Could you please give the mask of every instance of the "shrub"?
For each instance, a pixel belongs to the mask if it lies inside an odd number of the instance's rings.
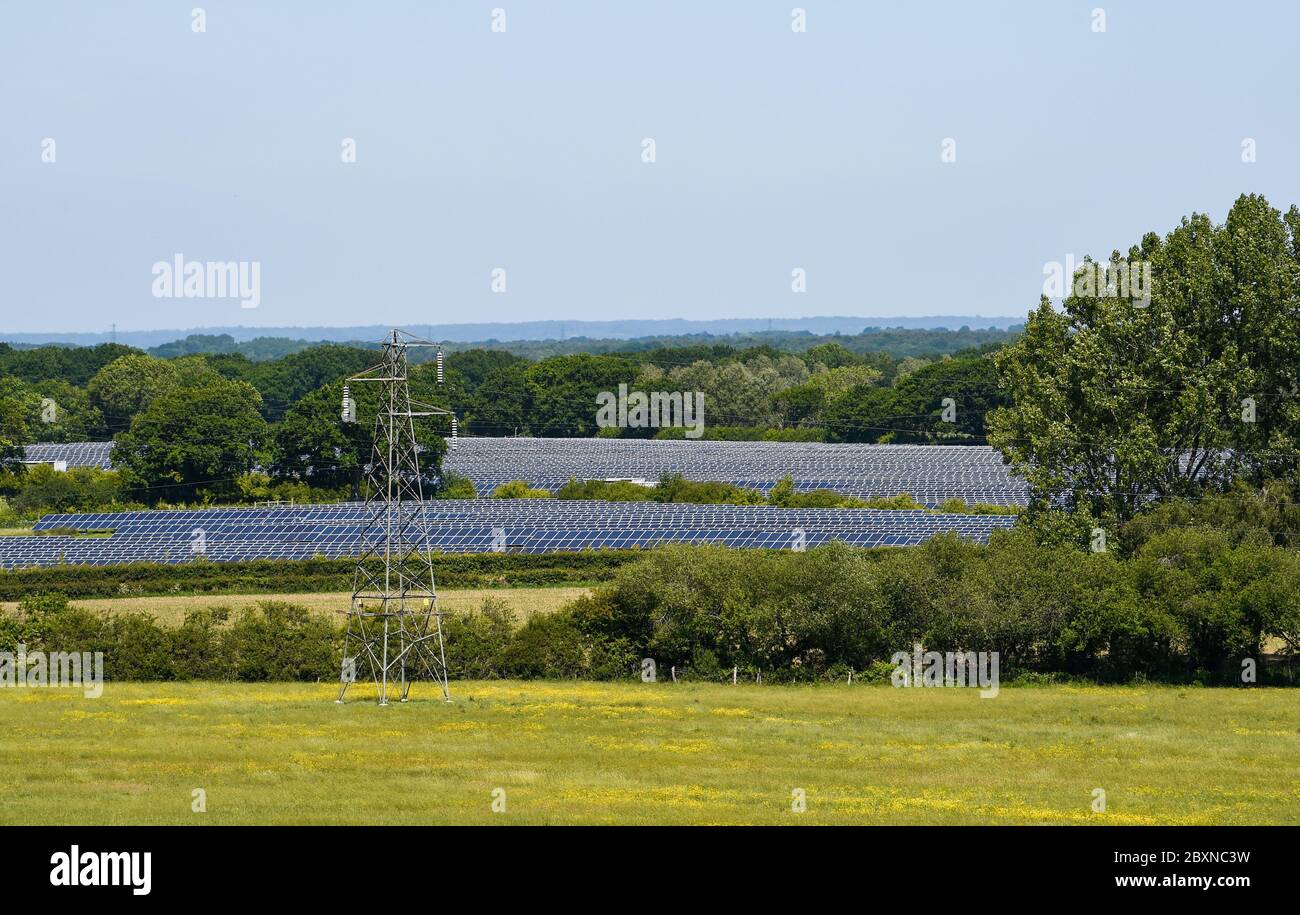
[[[261,560],[231,563],[191,562],[176,564],[137,563],[112,566],[63,565],[0,571],[0,600],[15,601],[30,595],[57,592],[72,598],[111,597],[175,594],[299,593],[351,590],[356,560],[319,558],[307,560]],[[433,554],[433,564],[437,583],[444,587],[487,587],[503,585],[535,585],[601,581],[610,578],[614,569],[640,555],[639,551],[600,550],[550,554],[513,554],[505,553]]]
[[[533,616],[516,632],[501,654],[502,666],[507,676],[523,678],[577,678],[585,673],[582,635],[570,614],[564,612]]]
[[[485,598],[480,610],[462,614],[450,614],[442,618],[443,631],[449,678],[496,679],[505,676],[505,651],[514,633],[516,622],[513,611],[501,600],[490,596]]]
[[[663,671],[675,665],[686,678],[719,679],[737,667],[749,678],[761,671],[765,682],[842,680],[851,668],[869,683],[888,679],[892,654],[919,642],[929,651],[998,651],[1003,680],[1028,683],[1061,678],[1237,683],[1243,657],[1261,658],[1264,643],[1279,638],[1293,651],[1300,646],[1300,556],[1260,538],[1200,528],[1170,529],[1149,538],[1131,560],[1040,539],[1038,530],[997,531],[985,547],[947,533],[910,549],[864,550],[833,543],[801,553],[674,545],[646,552],[616,569],[607,583],[557,613],[534,616],[518,628],[508,607],[490,598],[475,612],[444,616],[444,640],[452,678],[631,678],[641,657],[652,657]],[[103,652],[110,679],[334,680],[338,676],[342,633],[332,622],[283,602],[265,602],[234,617],[220,607],[193,613],[171,630],[138,613],[100,617],[70,604],[62,593],[24,596],[17,614],[0,617],[0,650],[24,642],[32,649]],[[1292,682],[1295,667],[1274,661],[1260,664],[1261,682]]]
[[[551,497],[550,491],[543,489],[532,489],[525,480],[513,480],[501,484],[493,490],[491,497],[495,499],[543,499]]]
[[[431,498],[449,500],[472,500],[478,497],[477,491],[473,482],[469,477],[450,471],[443,471],[438,483],[433,492],[429,494]]]
[[[572,477],[556,494],[557,499],[617,501],[621,502],[649,501],[655,498],[655,489],[651,487],[628,481],[581,480]]]
[[[332,624],[301,607],[283,602],[266,601],[253,608],[245,608],[221,637],[222,648],[235,678],[246,681],[284,681],[337,678],[340,669],[342,645],[339,630]],[[358,680],[365,677],[359,663],[357,671]]]
[[[21,478],[17,490],[10,501],[13,512],[22,515],[108,509],[119,507],[123,496],[123,486],[118,472],[91,467],[72,468],[61,472],[46,464],[31,466]]]
[[[210,608],[187,613],[183,623],[169,634],[171,639],[172,678],[179,680],[217,680],[234,678],[236,674],[230,659],[224,649],[222,629],[231,617],[228,608]]]
[[[687,480],[679,474],[671,474],[663,477],[654,491],[654,499],[660,502],[673,503],[757,505],[766,503],[766,499],[763,493],[722,482],[703,482]]]

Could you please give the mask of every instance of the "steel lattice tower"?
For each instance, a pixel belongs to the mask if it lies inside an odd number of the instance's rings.
[[[450,701],[443,641],[424,508],[414,418],[423,416],[448,415],[448,411],[410,400],[406,346],[437,346],[396,329],[383,344],[383,360],[377,365],[349,379],[347,383],[374,383],[381,388],[371,460],[366,469],[366,525],[362,534],[346,628],[338,702],[342,702],[349,685],[367,672],[374,679],[380,706],[388,703],[390,682],[402,702],[406,702],[414,679],[438,681],[445,701]],[[355,419],[355,407],[345,390],[344,421]]]

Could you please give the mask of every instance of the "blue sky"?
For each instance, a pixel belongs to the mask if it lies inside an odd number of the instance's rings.
[[[791,31],[791,0],[660,2],[164,2],[4,3],[0,15],[0,332],[212,326],[814,315],[1022,314],[1038,301],[1045,262],[1120,249],[1196,209],[1221,219],[1238,193],[1260,191],[1281,209],[1300,201],[1294,63],[1300,4],[1161,2],[805,2],[807,32]],[[193,259],[260,263],[260,306],[243,310],[235,298],[155,298],[151,266],[178,253]],[[807,270],[807,293],[791,292],[791,269]],[[491,270],[506,268],[507,293],[491,291]],[[491,31],[493,7],[506,10],[506,32]],[[356,139],[356,163],[341,162],[341,143]],[[206,10],[206,32],[194,33],[190,10]],[[943,139],[956,140],[956,162],[941,162]],[[1258,161],[1242,162],[1241,142],[1254,139]],[[641,161],[645,137],[656,140],[656,162]],[[1093,32],[1094,8],[1105,9],[1105,33]],[[42,162],[44,139],[55,139],[55,162]]]

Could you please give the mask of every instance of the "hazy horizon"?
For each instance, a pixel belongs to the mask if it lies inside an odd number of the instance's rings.
[[[90,6],[57,0],[0,11],[0,201],[0,252],[7,282],[0,299],[0,335],[165,328],[409,325],[565,320],[779,318],[791,315],[1023,315],[1039,301],[1045,263],[1126,249],[1148,231],[1166,232],[1194,210],[1221,221],[1239,193],[1260,192],[1281,209],[1300,201],[1293,151],[1300,135],[1287,88],[1300,7],[1271,3],[1232,9],[1178,2],[1105,2],[1105,30],[1098,32],[1093,3],[919,3],[877,8],[848,2],[806,3],[806,32],[793,29],[792,3],[749,2],[625,4],[509,2],[455,5],[298,6],[202,1],[202,32],[187,5],[126,2]],[[256,265],[256,297],[188,297],[154,273],[179,255],[182,263]],[[494,31],[493,7],[506,9],[505,31]]]
[[[874,319],[858,316],[812,316],[796,318],[669,319],[583,321],[557,320],[402,325],[403,329],[446,343],[515,342],[575,338],[598,340],[680,336],[694,334],[722,337],[770,331],[857,335],[869,327],[884,330],[911,329],[1004,329],[1023,322],[1023,316],[934,315],[917,317],[885,316]],[[121,329],[115,331],[15,332],[0,331],[0,342],[19,344],[66,343],[86,345],[112,341],[137,346],[154,346],[196,335],[229,335],[238,343],[262,337],[275,337],[318,342],[344,342],[379,341],[391,325],[374,324],[345,326],[223,326],[179,328]]]

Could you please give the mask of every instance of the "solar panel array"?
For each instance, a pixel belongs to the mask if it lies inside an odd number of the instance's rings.
[[[1012,476],[996,451],[988,447],[664,440],[471,437],[460,439],[457,448],[448,453],[443,466],[470,479],[484,496],[506,481],[524,479],[533,487],[555,492],[571,479],[639,479],[654,482],[665,474],[678,473],[690,480],[725,482],[766,492],[788,474],[798,490],[828,489],[857,498],[887,497],[909,492],[922,505],[935,507],[952,498],[998,505],[1025,505],[1028,491],[1022,480]],[[68,467],[94,466],[107,468],[113,443],[33,444],[26,449],[27,461],[66,461]]]
[[[946,530],[976,541],[985,542],[993,530],[1013,525],[1013,517],[847,509],[781,509],[772,507],[539,500],[472,500],[426,502],[423,516],[432,549],[445,552],[509,552],[542,553],[590,549],[647,547],[669,542],[722,543],[737,547],[786,548],[809,547],[835,540],[862,546],[905,546],[918,544]],[[360,502],[323,506],[45,515],[34,527],[38,530],[114,531],[111,537],[83,537],[61,534],[0,538],[0,568],[69,564],[107,565],[144,561],[168,563],[189,562],[200,556],[216,562],[261,559],[341,558],[357,555],[368,511]]]
[[[1025,505],[1028,491],[1022,480],[1012,476],[997,452],[986,446],[946,446],[611,439],[465,438],[445,457],[444,468],[470,478],[482,495],[504,482],[521,478],[534,487],[555,492],[571,479],[641,479],[654,482],[667,473],[678,473],[690,480],[726,482],[766,492],[786,475],[792,476],[797,490],[827,489],[858,498],[887,497],[907,492],[923,505],[935,507],[952,498],[998,505]]]
[[[76,443],[46,443],[26,446],[24,450],[24,461],[28,463],[45,463],[66,462],[68,468],[85,467],[97,467],[103,469],[111,469],[110,456],[114,442],[78,442]]]

